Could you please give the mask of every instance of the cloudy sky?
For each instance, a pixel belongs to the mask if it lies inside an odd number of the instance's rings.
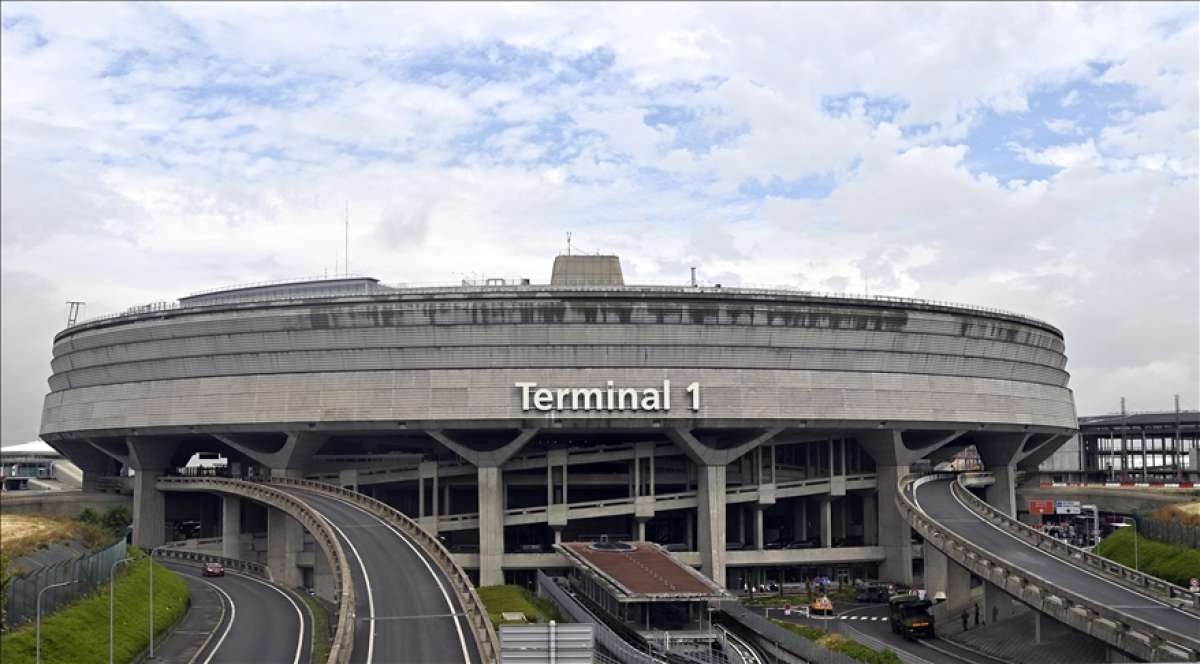
[[[320,274],[340,268],[344,206],[351,205],[351,270],[394,283],[448,282],[468,276],[526,276],[544,282],[570,231],[579,249],[621,254],[628,281],[682,282],[695,264],[703,281],[912,296],[1011,309],[1050,321],[1064,330],[1080,414],[1112,412],[1125,394],[1132,410],[1167,409],[1178,392],[1187,408],[1198,407],[1200,321],[1198,176],[1198,17],[1196,4],[522,5],[32,5],[4,2],[2,16],[2,441],[10,445],[36,436],[54,332],[65,325],[65,300],[86,300],[85,318],[225,284]]]

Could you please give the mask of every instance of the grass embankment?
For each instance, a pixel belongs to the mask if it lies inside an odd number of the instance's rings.
[[[519,612],[524,614],[529,622],[561,621],[561,617],[556,607],[548,600],[540,598],[522,587],[513,585],[480,587],[478,591],[493,624],[497,626],[503,623],[500,615],[505,612]]]
[[[891,650],[876,650],[851,640],[842,635],[834,633],[828,633],[820,629],[776,619],[772,619],[773,622],[831,651],[835,651],[867,664],[902,664],[902,660]]]
[[[331,648],[333,635],[330,623],[330,613],[320,600],[305,593],[300,594],[310,609],[312,617],[312,645],[310,661],[316,664],[326,662]]]
[[[47,664],[72,664],[101,663],[108,662],[109,588],[105,585],[76,602],[42,619],[42,661]],[[148,646],[149,559],[139,550],[131,548],[128,554],[138,559],[121,567],[128,568],[118,574],[115,587],[114,660],[120,662],[128,662]],[[155,630],[160,634],[176,622],[188,610],[189,590],[183,580],[166,568],[155,564]],[[0,647],[4,664],[16,664],[35,661],[35,628],[32,623],[0,636]]]
[[[1193,549],[1158,541],[1139,535],[1137,539],[1137,566],[1140,571],[1181,586],[1187,587],[1191,578],[1200,574],[1200,550]],[[1119,529],[1104,539],[1095,549],[1096,554],[1130,567],[1135,567],[1134,533],[1132,527]]]

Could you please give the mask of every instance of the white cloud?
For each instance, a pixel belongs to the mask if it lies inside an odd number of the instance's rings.
[[[4,292],[3,441],[33,436],[49,366],[49,337],[62,322],[61,299],[86,299],[90,316],[226,283],[318,274],[340,261],[343,204],[351,203],[353,268],[391,282],[448,282],[469,271],[544,280],[568,230],[584,249],[619,252],[631,280],[684,282],[691,264],[709,281],[892,293],[1010,308],[1048,319],[1065,330],[1080,413],[1095,412],[1132,381],[1150,408],[1178,392],[1196,406],[1198,374],[1197,47],[1196,8],[1187,4],[1011,5],[348,5],[3,5],[0,51]],[[1002,178],[971,162],[973,146],[989,116],[1024,119],[998,152],[1057,172],[1041,179]],[[1029,114],[1029,94],[1071,84],[1056,115]],[[1097,112],[1078,92],[1086,84],[1127,91],[1119,102]],[[828,197],[788,198],[787,188],[810,180],[829,181]],[[871,115],[868,104],[881,98],[895,101],[894,114]],[[836,118],[822,104],[850,95],[857,98]],[[1043,127],[1066,138],[1058,146],[1034,142]],[[747,181],[774,188],[762,196],[744,193]],[[670,119],[650,127],[645,120],[652,111]]]

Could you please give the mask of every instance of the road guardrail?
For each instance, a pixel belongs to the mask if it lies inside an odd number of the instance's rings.
[[[483,662],[499,662],[499,640],[486,610],[474,586],[465,572],[442,543],[411,518],[387,504],[358,492],[337,486],[311,480],[279,477],[273,477],[268,482],[274,485],[301,488],[346,499],[393,525],[410,537],[431,557],[447,577],[463,608]]]
[[[897,479],[896,507],[908,523],[931,544],[955,562],[1029,606],[1143,661],[1200,661],[1200,637],[1178,633],[1095,601],[1077,592],[1064,588],[1001,559],[991,552],[945,528],[919,508],[915,501],[916,488],[929,481],[948,479],[957,485],[956,475],[951,473],[938,473],[924,476],[904,475]]]
[[[337,624],[326,664],[348,664],[353,648],[355,613],[355,592],[349,565],[339,540],[332,528],[311,506],[290,493],[262,483],[236,479],[215,477],[179,477],[165,476],[159,478],[157,486],[160,490],[204,491],[232,494],[258,501],[282,510],[301,523],[304,528],[309,531],[331,561],[331,567],[336,570],[335,583],[335,593],[338,599]]]

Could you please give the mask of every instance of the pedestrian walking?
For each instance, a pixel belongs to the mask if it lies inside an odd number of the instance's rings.
[[[975,626],[979,626],[980,622],[980,613],[979,606],[977,603],[974,607],[974,622]]]
[[[968,613],[966,609],[963,609],[961,616],[962,624],[962,628],[964,632],[968,630]]]

